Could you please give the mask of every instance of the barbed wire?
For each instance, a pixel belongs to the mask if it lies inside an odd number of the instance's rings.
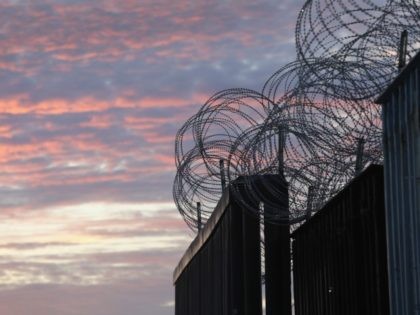
[[[333,88],[334,94],[342,98],[361,99],[371,98],[381,92],[389,83],[395,75],[395,69],[398,64],[398,44],[402,31],[409,30],[410,35],[407,46],[407,56],[412,57],[419,47],[420,29],[419,25],[420,5],[419,0],[307,0],[299,13],[295,31],[297,58],[309,68],[307,69],[320,79],[321,85],[326,78],[329,82],[328,88]],[[328,64],[326,69],[331,74],[325,76],[325,72],[318,74],[320,65],[324,65],[326,59]],[[337,78],[333,82],[331,78]]]
[[[391,81],[397,74],[398,54],[398,44],[402,30],[409,30],[410,38],[407,45],[407,53],[410,58],[420,45],[420,1],[408,0],[347,0],[307,0],[299,14],[296,26],[296,43],[297,59],[281,68],[268,79],[261,92],[244,89],[228,89],[215,94],[181,127],[176,136],[175,149],[177,172],[173,188],[174,199],[178,209],[191,229],[196,230],[207,221],[225,189],[229,189],[244,209],[273,223],[297,225],[318,210],[368,164],[382,162],[381,109],[373,100]],[[281,200],[289,200],[288,205],[279,207]]]

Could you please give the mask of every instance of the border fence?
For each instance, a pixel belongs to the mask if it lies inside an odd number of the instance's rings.
[[[205,226],[199,233],[184,255],[174,273],[175,297],[176,302],[175,309],[175,315],[212,315],[216,314],[225,315],[262,315],[261,292],[260,225],[258,220],[247,211],[243,211],[228,189],[226,189],[215,210]]]
[[[420,315],[420,309],[420,53],[418,53],[382,95],[378,98],[377,102],[383,105],[383,114],[385,185],[385,200],[387,212],[387,223],[389,266],[391,306],[392,314],[405,315]]]
[[[388,299],[387,262],[383,184],[383,168],[379,166],[371,166],[347,186],[321,210],[292,234],[293,244],[293,268],[295,311],[295,315],[352,315],[357,314],[384,315],[389,314]]]
[[[294,308],[296,315],[362,314],[383,315],[389,314],[386,239],[383,182],[383,167],[372,165],[352,181],[332,200],[292,234]],[[239,202],[233,198],[229,187],[224,193],[211,217],[184,255],[174,273],[174,279],[176,303],[176,315],[244,314],[249,315],[262,315],[260,234],[260,223],[258,218],[242,208]],[[290,250],[288,233],[284,233],[285,226],[267,225],[265,229],[265,248],[266,314],[291,314]],[[285,203],[279,200],[279,206]]]
[[[265,83],[261,93],[243,88],[223,90],[211,96],[194,116],[190,117],[177,133],[175,147],[177,171],[173,189],[175,203],[188,226],[199,233],[176,269],[174,277],[176,292],[177,314],[261,314],[261,269],[265,270],[266,315],[295,314],[367,314],[420,315],[420,62],[418,20],[420,9],[418,1],[388,1],[382,4],[365,1],[336,4],[332,1],[307,0],[299,13],[296,26],[297,59],[280,69]],[[288,181],[289,188],[271,193],[273,203],[263,203],[259,189],[270,182],[269,176],[275,176],[277,169]],[[248,187],[247,206],[242,207],[225,179],[234,181],[240,177],[252,183]],[[261,267],[260,236],[258,227],[260,222],[264,229],[264,266]],[[266,179],[257,178],[261,186],[254,186],[254,177],[270,174]],[[397,54],[393,46],[400,34],[400,44]],[[290,306],[292,289],[295,302],[294,313]],[[389,88],[376,100],[372,100],[389,84]],[[302,225],[290,235],[290,226]],[[213,208],[223,192],[220,202],[213,214]],[[416,53],[415,57],[406,65],[407,58]],[[262,188],[262,195],[271,191]],[[384,164],[383,168],[371,164]],[[291,265],[294,277],[291,282]]]

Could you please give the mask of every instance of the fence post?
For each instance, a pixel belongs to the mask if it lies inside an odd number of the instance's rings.
[[[265,199],[264,206],[264,229],[265,251],[265,284],[266,306],[266,315],[291,315],[291,268],[289,219],[288,215],[289,211],[288,202],[288,186],[283,176],[277,175],[267,175],[262,178],[266,186],[268,182],[272,182],[267,185],[275,185],[278,196],[267,194],[269,201]]]

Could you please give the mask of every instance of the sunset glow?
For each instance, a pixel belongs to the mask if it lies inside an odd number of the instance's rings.
[[[222,89],[239,86],[259,90],[264,81],[281,66],[294,58],[293,29],[298,10],[304,1],[228,1],[102,0],[4,0],[0,5],[0,151],[0,314],[21,315],[94,315],[173,315],[172,271],[193,237],[177,211],[172,199],[172,183],[175,171],[174,158],[174,139],[177,129],[214,93]]]

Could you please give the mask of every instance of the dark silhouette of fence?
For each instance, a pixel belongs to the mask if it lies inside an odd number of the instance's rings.
[[[215,210],[205,226],[199,233],[184,255],[174,273],[176,307],[175,314],[180,315],[235,315],[258,315],[262,314],[261,296],[260,227],[258,219],[250,213],[242,210],[239,204],[232,196],[229,189],[226,189]]]
[[[356,178],[349,184],[321,210],[314,215],[311,219],[292,234],[293,244],[293,268],[295,311],[295,315],[347,315],[361,314],[380,315],[389,314],[386,241],[383,184],[383,171],[381,166],[371,166],[360,176]]]
[[[292,234],[295,315],[364,314],[389,315],[387,265],[383,182],[383,171],[381,166],[370,166],[310,219]],[[176,294],[176,315],[229,315],[233,314],[262,315],[261,286],[260,223],[258,218],[249,211],[242,209],[240,200],[236,200],[228,186],[211,217],[186,252],[173,274]],[[265,247],[266,315],[291,315],[290,246],[289,226],[270,221],[264,227]],[[278,200],[278,209],[263,209],[268,212],[283,211],[287,208],[287,200]],[[269,176],[255,177],[254,184],[259,186],[263,179],[265,185],[273,178]],[[268,191],[264,198],[274,198]],[[241,184],[240,179],[231,185]]]

